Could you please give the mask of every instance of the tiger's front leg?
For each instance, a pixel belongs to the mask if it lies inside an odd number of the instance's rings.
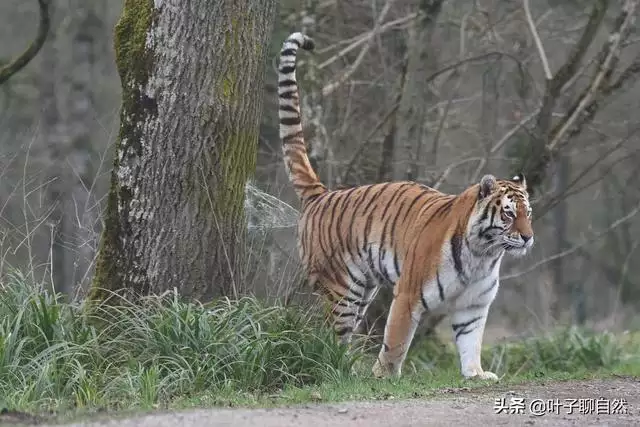
[[[379,378],[394,376],[399,377],[401,374],[402,365],[405,359],[421,317],[424,310],[419,297],[417,299],[407,292],[400,291],[395,296],[391,305],[385,328],[383,344],[372,370],[374,375]]]
[[[485,306],[486,307],[459,309],[452,314],[452,326],[454,339],[459,355],[462,375],[466,378],[476,378],[486,380],[498,380],[497,375],[488,371],[484,371],[481,365],[481,353],[483,337],[489,305]]]

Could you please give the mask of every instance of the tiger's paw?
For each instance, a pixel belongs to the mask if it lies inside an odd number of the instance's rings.
[[[376,360],[376,361],[372,369],[372,372],[375,378],[384,378],[389,376],[389,374],[388,370],[383,367],[379,360]]]
[[[499,379],[497,375],[492,372],[488,371],[481,371],[479,372],[474,372],[473,374],[469,375],[465,375],[465,379],[477,380],[494,381],[498,381]]]
[[[377,378],[381,379],[383,378],[387,378],[396,376],[400,376],[400,372],[399,369],[394,369],[393,363],[381,363],[380,359],[377,359],[372,369],[373,375]]]

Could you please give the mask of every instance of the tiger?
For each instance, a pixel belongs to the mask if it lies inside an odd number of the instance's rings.
[[[399,377],[418,324],[423,318],[440,320],[449,315],[461,373],[464,378],[498,380],[497,375],[481,367],[481,349],[488,311],[498,291],[500,267],[504,254],[520,258],[530,251],[534,242],[529,197],[525,175],[520,173],[510,179],[498,179],[489,173],[457,194],[447,194],[417,182],[395,181],[330,190],[322,183],[312,167],[307,154],[301,119],[299,91],[296,76],[296,60],[299,47],[310,52],[315,48],[314,39],[298,31],[286,37],[279,54],[278,78],[279,129],[285,170],[301,205],[297,228],[297,248],[306,281],[327,302],[329,319],[341,343],[349,344],[377,293],[383,286],[392,289],[393,296],[386,321],[381,347],[372,369],[375,377]]]

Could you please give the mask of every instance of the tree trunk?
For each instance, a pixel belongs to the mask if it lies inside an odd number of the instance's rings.
[[[52,257],[51,261],[52,275],[57,291],[73,293],[86,276],[92,263],[93,251],[90,241],[93,237],[94,214],[90,208],[90,189],[94,172],[91,165],[92,133],[96,128],[93,76],[93,70],[96,62],[95,43],[101,35],[102,24],[90,3],[82,0],[68,0],[56,2],[56,15],[64,18],[52,42],[45,48],[48,56],[54,56],[44,63],[44,75],[51,75],[54,80],[51,93],[43,93],[48,104],[44,122],[48,129],[44,133],[49,167],[47,181],[51,182],[46,190],[51,206],[51,219],[55,226],[51,235]],[[67,64],[75,64],[70,69]]]
[[[242,250],[241,239],[245,229],[244,186],[255,168],[266,56],[275,12],[275,0],[234,1],[178,0],[126,0],[115,36],[116,59],[123,89],[121,122],[100,250],[94,281],[93,297],[105,297],[101,289],[131,291],[138,295],[157,293],[175,288],[184,296],[202,300],[237,292]]]
[[[394,180],[413,180],[417,179],[420,146],[426,142],[428,116],[427,112],[430,106],[435,102],[436,98],[428,84],[425,84],[425,77],[431,74],[437,70],[436,51],[433,47],[431,40],[436,27],[436,22],[444,0],[421,0],[419,8],[420,17],[416,21],[412,30],[408,52],[407,68],[397,118],[397,132],[395,138],[392,176]]]

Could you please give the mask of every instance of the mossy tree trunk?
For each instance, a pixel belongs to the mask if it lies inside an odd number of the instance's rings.
[[[103,290],[129,290],[141,295],[176,289],[184,296],[206,301],[220,295],[233,295],[241,266],[241,240],[245,227],[243,211],[245,183],[255,169],[258,129],[262,106],[262,90],[267,52],[275,11],[275,0],[126,0],[121,18],[116,27],[115,41],[116,59],[123,89],[120,130],[93,290],[93,297],[105,297]]]

